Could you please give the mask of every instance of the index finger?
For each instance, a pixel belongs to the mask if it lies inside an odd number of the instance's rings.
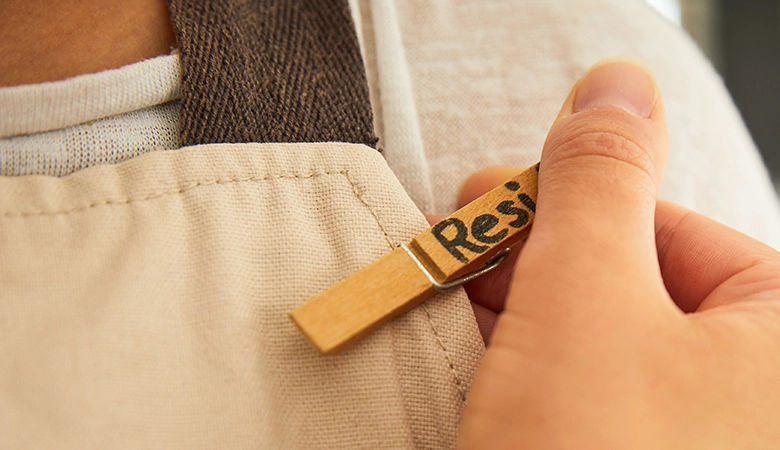
[[[677,305],[685,312],[700,311],[752,298],[755,294],[775,290],[780,291],[780,253],[768,246],[711,219],[669,202],[659,201],[656,210],[656,238],[659,262],[665,286]]]

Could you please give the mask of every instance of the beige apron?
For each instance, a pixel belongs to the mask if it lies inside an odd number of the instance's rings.
[[[42,176],[0,179],[0,448],[446,448],[452,445],[466,390],[483,349],[467,298],[461,290],[436,297],[387,325],[342,355],[321,357],[298,332],[286,315],[298,304],[410,238],[427,224],[376,150],[357,144],[318,144],[219,144],[146,154],[119,165],[92,167],[62,179]]]

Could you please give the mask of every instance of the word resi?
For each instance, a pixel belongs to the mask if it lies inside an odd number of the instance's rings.
[[[519,229],[525,227],[529,221],[529,211],[535,213],[536,205],[533,199],[525,193],[517,193],[517,200],[519,204],[514,200],[503,200],[494,209],[499,215],[492,213],[481,214],[473,218],[470,227],[462,220],[456,217],[450,217],[441,221],[432,227],[431,232],[438,242],[454,257],[463,263],[467,263],[471,260],[460,250],[465,249],[477,254],[482,254],[491,247],[483,244],[495,244],[505,239],[511,228]],[[521,185],[515,181],[509,181],[502,186],[512,192],[520,191]],[[506,227],[493,231],[501,221],[500,216],[514,217]],[[454,229],[454,236],[452,236],[450,229]]]

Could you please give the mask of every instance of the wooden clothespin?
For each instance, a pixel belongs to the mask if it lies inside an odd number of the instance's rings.
[[[539,165],[537,164],[467,205],[417,236],[407,245],[402,245],[301,305],[289,314],[291,319],[316,348],[325,354],[332,354],[345,349],[397,315],[409,311],[437,292],[458,286],[493,269],[505,259],[511,246],[527,236],[535,214]]]

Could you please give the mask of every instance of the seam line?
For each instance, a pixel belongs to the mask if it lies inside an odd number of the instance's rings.
[[[456,387],[460,395],[461,401],[466,402],[466,394],[463,386],[463,382],[457,372],[450,354],[447,349],[434,323],[429,311],[424,302],[420,304],[420,305],[425,313],[432,330],[441,349],[443,350],[445,358],[450,369],[455,382]]]
[[[71,213],[84,211],[89,209],[102,206],[121,205],[146,201],[166,196],[179,194],[202,187],[221,184],[227,184],[264,181],[278,179],[304,179],[337,174],[345,174],[348,170],[342,170],[338,171],[313,172],[306,174],[289,174],[257,176],[238,178],[221,178],[198,181],[190,183],[177,189],[173,189],[159,192],[136,198],[128,198],[116,200],[110,200],[98,201],[66,210],[50,211],[20,212],[5,212],[0,214],[0,218],[21,218],[37,216],[45,216],[66,215]]]
[[[364,198],[358,184],[351,175],[348,170],[344,170],[343,174],[352,187],[353,192],[360,202],[364,204],[371,214],[382,232],[391,250],[395,248],[396,244],[391,239],[385,228],[379,219],[378,215],[368,202]]]
[[[453,379],[460,396],[462,402],[466,402],[466,394],[464,389],[463,382],[458,374],[451,356],[435,325],[431,315],[424,302],[419,305],[425,313],[426,318],[435,337],[439,347],[443,353],[448,366],[452,374]],[[396,247],[379,218],[376,212],[371,206],[363,197],[358,184],[352,177],[349,171],[344,171],[343,175],[352,186],[354,194],[368,209],[382,232],[391,250]]]

